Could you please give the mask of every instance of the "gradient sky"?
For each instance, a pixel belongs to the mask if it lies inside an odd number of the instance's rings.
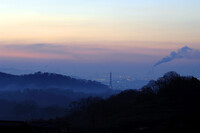
[[[0,9],[0,35],[1,33],[0,41],[7,43],[63,43],[80,42],[113,41],[145,41],[168,42],[173,42],[194,43],[200,42],[199,33],[200,35],[200,1],[198,0],[1,0]]]
[[[18,59],[25,59],[29,58],[35,59],[58,60],[62,60],[81,63],[108,63],[108,62],[131,64],[139,64],[143,65],[148,63],[152,65],[164,56],[168,55],[171,51],[176,50],[186,45],[192,48],[200,49],[200,0],[0,0],[0,61],[5,60],[20,58]]]

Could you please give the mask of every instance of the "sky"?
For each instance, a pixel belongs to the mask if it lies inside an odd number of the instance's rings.
[[[200,42],[199,36],[200,21],[199,8],[200,4],[199,0],[143,0],[87,0],[19,0],[1,0],[0,9],[0,15],[1,41],[7,43],[62,43],[85,42],[112,41],[139,41],[166,42],[195,43]]]
[[[126,73],[140,73],[144,71],[147,73],[155,63],[172,52],[177,50],[185,46],[195,49],[200,49],[200,1],[198,0],[16,0],[0,0],[0,62],[2,70],[9,68],[16,69],[21,69],[24,67],[35,71],[41,69],[45,71],[64,72],[76,75],[87,70],[79,70],[78,66],[84,67],[89,71],[97,72],[101,70],[108,71],[113,69],[117,72],[127,70]],[[196,71],[199,66],[199,60],[188,58],[173,61],[173,64],[167,63],[158,69],[162,69],[162,72],[167,71],[169,68],[173,70],[180,70],[181,65],[186,67],[179,72],[185,72],[185,74],[195,74],[196,72],[191,72],[191,62]],[[53,63],[48,62],[57,62],[57,66]],[[43,66],[48,66],[48,68]]]

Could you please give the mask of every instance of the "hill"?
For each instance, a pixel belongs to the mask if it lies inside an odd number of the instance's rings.
[[[87,99],[80,101],[76,103],[72,106],[72,113],[64,118],[60,119],[56,119],[53,121],[58,121],[62,123],[68,123],[72,131],[81,132],[108,132],[121,133],[125,132],[127,133],[131,132],[142,133],[157,133],[162,132],[166,133],[175,131],[178,132],[188,131],[199,130],[200,109],[199,105],[200,97],[200,81],[193,77],[183,77],[178,74],[174,72],[170,72],[165,74],[162,78],[160,78],[156,81],[151,81],[148,85],[144,86],[141,90],[128,90],[124,91],[117,95],[111,97],[105,100],[96,98],[92,99]]]
[[[0,89],[3,90],[19,90],[27,88],[32,89],[39,89],[58,88],[72,90],[75,92],[95,93],[108,91],[109,89],[109,87],[98,82],[89,80],[76,79],[69,76],[62,75],[58,74],[50,73],[46,73],[36,72],[38,73],[23,75],[13,75],[4,73],[0,73]]]
[[[95,81],[77,79],[67,76],[51,73],[46,73],[36,72],[38,73],[23,75],[15,75],[4,73],[0,73],[0,120],[19,120],[42,119],[46,119],[59,117],[64,116],[68,114],[69,110],[68,106],[73,102],[81,99],[93,96],[93,97],[98,96],[103,98],[107,98],[111,95],[118,93],[118,91],[114,91],[110,89],[105,85]]]

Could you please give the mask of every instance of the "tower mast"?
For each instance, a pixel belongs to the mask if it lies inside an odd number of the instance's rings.
[[[112,89],[113,88],[112,83],[112,72],[110,72],[110,80],[109,87]]]

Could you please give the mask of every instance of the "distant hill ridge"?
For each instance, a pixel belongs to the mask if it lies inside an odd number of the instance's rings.
[[[109,89],[107,85],[102,84],[99,82],[95,81],[87,80],[72,78],[72,77],[59,74],[51,73],[47,73],[37,72],[33,74],[18,75],[14,75],[0,72],[0,88],[1,90],[6,89],[14,89],[16,90],[28,88],[33,89],[39,89],[54,88],[69,89],[75,91],[94,92],[101,92],[106,91]]]

